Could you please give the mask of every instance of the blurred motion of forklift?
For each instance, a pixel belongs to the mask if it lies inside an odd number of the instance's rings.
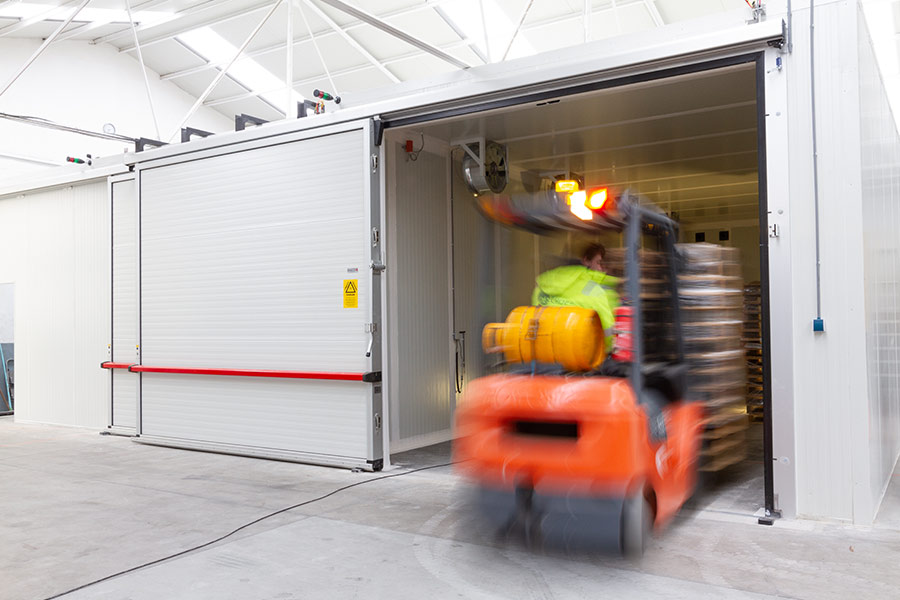
[[[718,470],[742,457],[746,416],[743,406],[744,358],[740,343],[742,288],[735,250],[707,244],[677,245],[677,223],[627,190],[617,195],[607,189],[581,190],[576,182],[562,181],[549,191],[510,195],[483,195],[476,199],[483,214],[491,220],[538,234],[565,231],[624,233],[624,248],[611,250],[606,260],[611,274],[625,276],[622,303],[615,311],[615,343],[608,349],[599,316],[588,308],[524,306],[514,309],[504,323],[487,324],[482,335],[484,350],[501,355],[506,371],[472,381],[457,411],[457,439],[453,448],[459,471],[475,485],[482,514],[499,529],[520,530],[529,543],[570,550],[609,551],[632,556],[642,555],[650,533],[665,526],[695,491],[699,469]]]

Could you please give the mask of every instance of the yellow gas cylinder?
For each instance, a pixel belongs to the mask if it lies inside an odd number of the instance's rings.
[[[483,330],[482,342],[485,352],[503,353],[507,361],[514,363],[533,361],[559,364],[569,371],[588,371],[599,365],[605,357],[604,333],[599,317],[595,311],[578,307],[548,307],[522,306],[514,309],[504,323],[489,323]]]

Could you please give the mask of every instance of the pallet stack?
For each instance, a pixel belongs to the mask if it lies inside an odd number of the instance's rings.
[[[642,249],[638,254],[641,267],[641,298],[642,310],[646,316],[645,325],[645,360],[649,362],[662,362],[671,361],[674,357],[674,339],[671,328],[672,321],[668,277],[668,267],[666,255],[661,252]],[[623,248],[613,248],[608,251],[604,261],[607,273],[620,278],[625,278],[625,252]],[[622,294],[626,293],[623,285]]]
[[[747,391],[746,402],[747,412],[751,421],[761,421],[763,416],[763,389],[761,323],[761,305],[760,286],[759,282],[754,282],[744,286],[744,322],[742,339],[745,351],[747,363]]]
[[[715,472],[741,461],[746,455],[746,430],[748,425],[746,410],[746,366],[744,348],[742,344],[743,322],[743,284],[740,271],[739,253],[736,249],[703,243],[699,244],[680,244],[678,248],[683,260],[679,276],[679,291],[686,357],[689,369],[688,396],[705,406],[704,437],[701,470]]]

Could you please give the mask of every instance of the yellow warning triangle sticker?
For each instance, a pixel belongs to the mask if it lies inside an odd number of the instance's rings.
[[[344,289],[344,292],[348,294],[353,294],[357,293],[357,287],[355,284],[354,280],[348,280],[346,285]]]

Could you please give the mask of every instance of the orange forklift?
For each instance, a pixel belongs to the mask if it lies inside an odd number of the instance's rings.
[[[703,405],[686,397],[686,368],[678,296],[677,225],[667,216],[626,191],[615,197],[605,189],[587,193],[557,185],[555,190],[516,196],[481,196],[479,206],[488,218],[537,233],[561,230],[624,232],[624,284],[623,304],[616,309],[615,347],[606,348],[607,338],[596,312],[580,307],[518,307],[503,324],[488,324],[483,333],[484,350],[503,354],[506,372],[481,377],[470,384],[456,412],[457,437],[453,449],[458,471],[474,485],[483,514],[499,528],[522,531],[529,542],[567,550],[610,551],[630,556],[641,556],[649,535],[669,522],[695,489],[702,431]],[[644,271],[641,247],[655,243],[666,263],[652,281]]]

